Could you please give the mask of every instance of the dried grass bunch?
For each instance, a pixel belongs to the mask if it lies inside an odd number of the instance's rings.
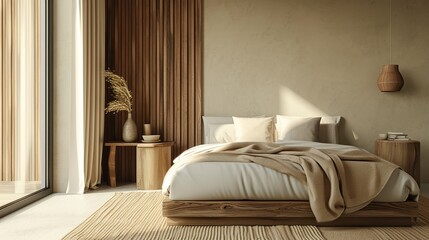
[[[113,93],[114,100],[108,103],[108,107],[105,109],[106,113],[112,112],[116,113],[120,111],[124,111],[131,112],[132,110],[132,98],[130,90],[128,88],[127,83],[124,78],[106,69],[105,74],[105,80],[111,84],[110,88],[112,89]]]

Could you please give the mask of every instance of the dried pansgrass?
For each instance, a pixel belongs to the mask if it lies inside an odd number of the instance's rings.
[[[124,111],[131,112],[132,110],[132,98],[130,90],[128,88],[127,83],[124,78],[108,70],[106,71],[105,72],[105,80],[111,84],[110,88],[112,89],[113,93],[114,100],[108,103],[108,107],[105,109],[106,113],[112,112],[116,113],[120,111]]]

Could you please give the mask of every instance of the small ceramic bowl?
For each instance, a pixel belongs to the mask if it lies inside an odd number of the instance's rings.
[[[158,141],[160,139],[160,135],[142,135],[143,140],[146,141]]]
[[[378,135],[378,139],[383,140],[385,140],[387,138],[387,134],[385,133],[381,133]]]

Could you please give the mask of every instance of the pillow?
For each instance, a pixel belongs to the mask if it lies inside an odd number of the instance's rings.
[[[254,118],[247,118],[233,117],[234,124],[235,128],[235,142],[274,142],[274,117]]]
[[[209,124],[207,128],[208,134],[208,136],[211,138],[206,140],[207,143],[221,143],[234,142],[235,140],[235,129],[234,124]]]
[[[235,131],[233,123],[233,120],[231,116],[227,117],[216,117],[202,116],[203,120],[204,131],[204,135],[203,142],[206,143],[218,143],[227,142],[223,136],[222,138],[223,131],[221,130],[227,130],[231,132],[224,134],[231,136],[232,134],[233,138],[229,140],[234,142],[235,138]],[[222,126],[226,124],[231,125],[232,125],[232,129],[228,128],[228,129],[223,128]]]
[[[321,118],[319,130],[319,142],[326,143],[335,143],[335,144],[339,143],[339,125],[341,120],[341,116],[325,116]]]
[[[235,129],[232,117],[219,117],[203,116],[203,124],[204,128],[203,143],[220,143],[231,142],[235,141]],[[339,124],[342,116],[323,116],[320,121],[319,132],[318,138],[319,142],[326,143],[339,143]],[[275,129],[274,134],[275,134],[274,139],[278,139],[277,136],[277,132]]]
[[[287,116],[277,115],[277,122],[278,140],[295,140],[310,141],[317,142],[319,139],[319,128],[321,117],[293,117]]]

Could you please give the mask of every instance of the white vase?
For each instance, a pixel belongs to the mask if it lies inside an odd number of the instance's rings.
[[[137,129],[136,124],[132,118],[131,112],[128,113],[128,118],[124,124],[122,133],[123,141],[128,142],[132,142],[136,140],[137,138]]]

